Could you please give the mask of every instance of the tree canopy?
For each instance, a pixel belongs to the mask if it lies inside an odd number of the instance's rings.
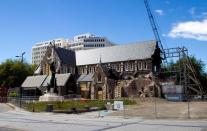
[[[21,86],[21,85],[26,78],[28,76],[33,74],[34,70],[36,67],[37,66],[26,63],[22,63],[21,61],[9,59],[4,62],[0,64],[0,86],[8,87],[17,87]]]

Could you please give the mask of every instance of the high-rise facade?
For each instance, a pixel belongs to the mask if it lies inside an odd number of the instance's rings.
[[[37,43],[36,45],[32,47],[32,64],[40,64],[42,59],[46,52],[46,51],[50,45],[55,45],[56,47],[60,47],[65,48],[71,50],[77,51],[78,50],[85,50],[94,48],[98,48],[110,46],[111,46],[115,45],[111,42],[105,37],[96,36],[89,33],[86,34],[78,35],[73,38],[72,40],[64,39],[63,38],[46,41]]]
[[[58,47],[66,48],[68,44],[68,41],[66,39],[60,38],[61,39],[57,39],[41,42],[37,43],[36,45],[32,47],[32,64],[38,64],[36,65],[40,64],[41,61],[46,52],[46,51],[50,45],[54,45]]]
[[[78,35],[74,37],[72,41],[70,41],[68,45],[68,49],[75,50],[75,51],[79,50],[83,50],[95,48],[105,47],[109,46],[111,46],[115,45],[111,42],[105,37],[96,36],[89,33],[86,34]]]

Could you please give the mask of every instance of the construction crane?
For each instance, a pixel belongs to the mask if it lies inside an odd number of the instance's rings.
[[[144,2],[148,15],[150,22],[153,32],[154,35],[159,47],[160,48],[162,53],[163,53],[164,58],[165,60],[165,54],[161,40],[159,35],[157,27],[155,22],[154,17],[150,9],[150,7],[148,1],[149,0],[144,0]]]
[[[160,49],[163,57],[163,62],[166,63],[168,58],[172,58],[177,57],[181,63],[179,68],[175,70],[171,70],[170,72],[178,72],[179,75],[180,73],[180,85],[183,85],[185,91],[183,92],[187,93],[187,90],[190,90],[195,92],[200,95],[203,95],[203,89],[201,84],[197,76],[196,75],[195,70],[188,56],[188,52],[187,48],[183,47],[181,48],[179,47],[175,48],[163,49],[163,47],[159,34],[155,21],[155,19],[150,9],[149,3],[148,0],[144,0],[144,2],[147,12],[149,19],[153,32],[154,35]],[[182,63],[181,59],[185,60]]]

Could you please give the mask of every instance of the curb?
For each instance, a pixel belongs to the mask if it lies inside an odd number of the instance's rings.
[[[10,103],[6,103],[6,105],[8,105],[10,107],[15,110],[16,109],[16,105],[15,107],[14,105]]]

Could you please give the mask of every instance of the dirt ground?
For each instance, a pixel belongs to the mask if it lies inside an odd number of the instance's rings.
[[[136,105],[126,106],[125,105],[125,110],[121,111],[117,111],[109,115],[116,116],[134,117],[151,118],[173,118],[184,119],[188,118],[195,119],[207,119],[207,101],[203,101],[185,102],[173,102],[162,99],[156,98],[138,98],[137,100],[136,98],[137,103]]]

